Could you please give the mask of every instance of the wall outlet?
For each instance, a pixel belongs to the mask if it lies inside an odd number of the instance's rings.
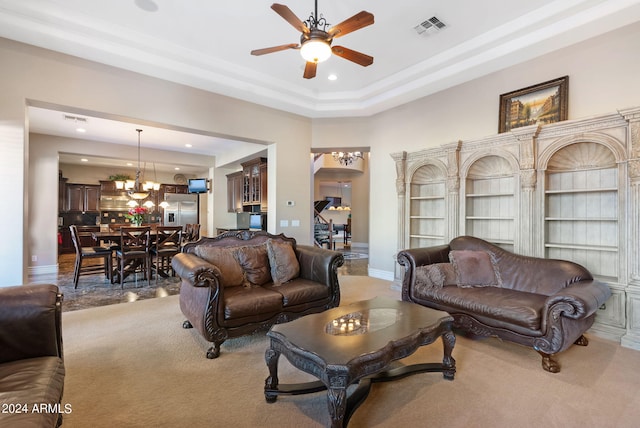
[[[38,257],[36,256],[38,255],[32,255],[31,257],[31,261],[33,262],[37,262]]]
[[[288,227],[289,225],[289,221],[287,220],[280,220],[280,227]]]
[[[291,200],[287,201],[286,200],[286,205],[292,207],[290,206],[295,206],[295,201]]]
[[[291,226],[294,227],[299,227],[300,225],[300,221],[298,220],[292,220],[291,222]]]

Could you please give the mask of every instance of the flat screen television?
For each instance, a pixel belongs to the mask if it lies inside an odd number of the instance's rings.
[[[188,179],[188,192],[192,194],[207,193],[208,189],[208,179],[204,178],[198,178],[194,179]]]

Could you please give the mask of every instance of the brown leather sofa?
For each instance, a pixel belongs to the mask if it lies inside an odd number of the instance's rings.
[[[598,308],[612,295],[608,285],[594,279],[588,270],[578,264],[567,261],[536,258],[517,255],[475,237],[462,236],[454,239],[448,245],[402,250],[397,257],[398,263],[405,268],[401,299],[448,312],[453,316],[455,327],[479,336],[494,336],[533,348],[542,355],[542,365],[545,370],[554,373],[560,371],[560,366],[553,356],[574,344],[585,345],[589,343],[583,335],[593,324]]]
[[[296,241],[283,235],[273,235],[263,231],[225,232],[213,238],[202,238],[196,242],[187,244],[183,248],[183,252],[173,257],[172,266],[181,279],[180,308],[187,319],[182,326],[186,328],[195,327],[202,336],[214,345],[206,352],[207,358],[217,358],[220,353],[220,346],[226,339],[250,334],[270,327],[275,324],[289,321],[308,314],[321,312],[339,305],[341,297],[336,269],[345,262],[341,253],[310,246],[296,245]]]
[[[62,296],[55,285],[42,284],[6,287],[0,287],[0,427],[58,427],[62,422],[62,414],[69,409],[61,405],[65,373],[63,358],[61,326],[61,308]]]

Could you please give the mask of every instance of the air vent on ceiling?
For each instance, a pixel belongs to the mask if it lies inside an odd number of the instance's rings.
[[[446,28],[446,24],[436,17],[434,16],[426,20],[425,20],[418,25],[413,28],[419,35],[427,36],[438,32]]]
[[[69,115],[65,114],[64,116],[64,120],[67,120],[77,122],[87,122],[87,118],[83,117],[73,116],[75,115]]]

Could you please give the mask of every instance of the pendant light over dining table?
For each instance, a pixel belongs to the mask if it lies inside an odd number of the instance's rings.
[[[141,161],[140,157],[141,143],[141,135],[142,129],[135,129],[138,134],[137,149],[137,166],[135,180],[127,180],[126,182],[116,181],[116,188],[124,188],[132,199],[131,201],[134,205],[138,205],[137,201],[143,200],[149,197],[150,192],[153,190],[159,190],[160,184],[152,181],[142,182],[142,172],[140,167]]]

